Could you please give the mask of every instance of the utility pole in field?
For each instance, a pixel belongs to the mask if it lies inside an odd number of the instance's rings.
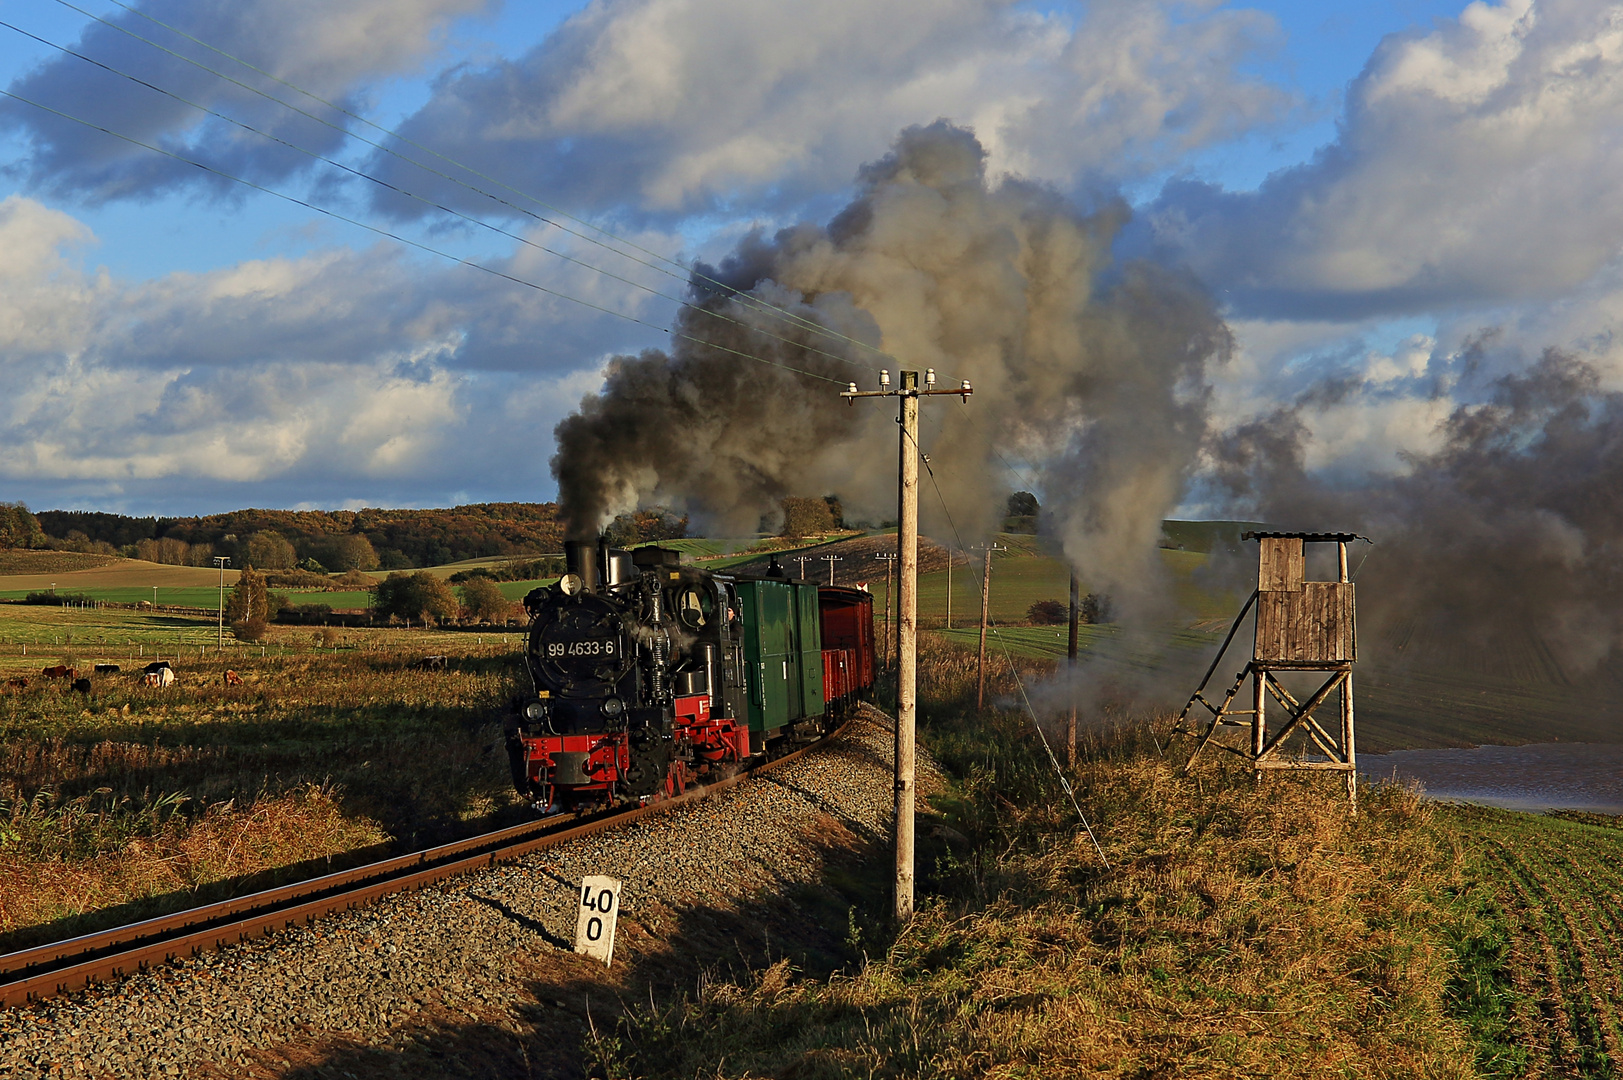
[[[978,672],[977,711],[984,711],[986,633],[989,620],[989,604],[992,558],[995,551],[1007,551],[1006,546],[990,542],[982,546],[984,550],[984,564],[981,597],[981,611],[977,668]]]
[[[897,397],[900,403],[898,573],[900,588],[897,633],[897,704],[895,752],[895,836],[896,844],[895,915],[899,926],[909,922],[914,912],[914,819],[916,790],[914,773],[917,663],[916,651],[918,528],[918,493],[920,450],[918,438],[920,396],[957,394],[966,402],[972,390],[966,379],[957,390],[935,389],[936,374],[932,367],[926,371],[923,389],[917,371],[900,371],[900,387],[892,391],[888,371],[881,371],[879,392],[859,392],[854,382],[842,396],[852,405],[857,397]]]
[[[843,561],[843,557],[832,555],[826,555],[821,557],[823,561],[829,562],[829,586],[835,586],[835,568],[834,564],[839,561]]]
[[[217,642],[217,646],[223,648],[223,572],[230,562],[229,557],[221,557],[215,556],[212,561],[220,569],[219,580],[219,608]]]
[[[798,556],[794,558],[800,564],[800,575],[801,579],[805,579],[805,564],[811,558],[808,556]]]
[[[945,629],[950,631],[952,627],[951,618],[952,584],[952,573],[956,552],[948,547],[948,561],[946,583],[946,600]]]
[[[887,666],[895,659],[892,650],[894,643],[894,636],[891,616],[894,568],[898,555],[894,553],[881,553],[875,557],[886,563],[886,585],[884,623],[885,627],[884,658]]]
[[[1073,572],[1069,581],[1069,616],[1068,663],[1070,671],[1072,702],[1069,711],[1067,733],[1068,763],[1074,767],[1077,757],[1077,711],[1075,703],[1075,670],[1077,662],[1079,641],[1080,585],[1077,575]]]

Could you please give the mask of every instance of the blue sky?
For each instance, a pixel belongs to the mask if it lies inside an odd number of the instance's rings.
[[[1310,397],[1308,462],[1329,477],[1401,471],[1403,454],[1436,447],[1439,420],[1551,346],[1583,353],[1610,383],[1623,210],[1614,210],[1620,73],[1613,6],[1570,2],[1083,3],[812,3],[763,8],[727,0],[626,0],[590,5],[454,0],[157,0],[139,9],[485,175],[665,258],[721,260],[754,230],[827,223],[856,195],[858,170],[891,152],[902,130],[945,117],[980,140],[990,191],[1010,177],[1058,194],[1087,215],[1119,195],[1132,209],[1104,257],[1118,268],[1136,258],[1198,277],[1235,336],[1235,355],[1200,371],[1213,433]],[[646,290],[679,291],[682,282],[614,256],[251,94],[51,0],[0,4],[0,18],[365,173],[631,280],[611,279],[295,154],[0,27],[0,74],[8,91],[212,164],[212,176],[10,101],[0,103],[0,276],[1,411],[0,497],[30,504],[166,515],[262,506],[426,505],[554,497],[552,428],[598,388],[610,356],[666,345],[676,306]],[[219,67],[228,62],[105,0],[81,0],[86,11]],[[1171,496],[1179,512],[1213,512],[1193,449]],[[415,248],[219,177],[226,172],[423,245]],[[986,462],[1015,457],[1038,467],[1056,444],[1043,435],[987,449]],[[628,482],[621,499],[684,499],[669,476]],[[908,339],[907,315],[873,311],[885,343]],[[1362,391],[1329,399],[1314,387],[1351,378]],[[824,467],[780,485],[838,484]],[[304,99],[342,129],[389,140]],[[1115,271],[1091,262],[1099,288]],[[292,94],[239,68],[243,80]]]

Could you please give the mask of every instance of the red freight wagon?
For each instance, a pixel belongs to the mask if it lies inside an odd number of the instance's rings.
[[[819,593],[821,624],[821,644],[824,654],[825,699],[829,701],[844,699],[850,701],[867,695],[874,685],[874,651],[873,598],[867,591],[844,587],[820,586]]]

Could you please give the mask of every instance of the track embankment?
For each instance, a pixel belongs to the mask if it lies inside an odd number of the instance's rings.
[[[713,962],[733,949],[740,960],[773,953],[772,937],[784,924],[840,942],[862,919],[823,883],[830,867],[869,852],[888,832],[891,814],[890,730],[883,714],[868,710],[825,747],[703,800],[410,892],[384,896],[377,903],[27,1007],[0,1010],[0,1075],[23,1077],[459,1075],[571,1076],[580,1069],[576,1046],[629,988],[650,979],[692,982],[695,957]],[[588,874],[608,874],[625,882],[615,961],[612,969],[571,952],[579,882]]]

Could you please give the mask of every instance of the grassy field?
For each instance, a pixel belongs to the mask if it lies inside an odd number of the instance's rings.
[[[1623,819],[1575,814],[1577,820],[1468,807],[1451,807],[1440,813],[1442,824],[1463,850],[1469,887],[1465,894],[1476,910],[1475,934],[1454,946],[1462,968],[1454,993],[1461,1012],[1471,1021],[1478,1043],[1477,1063],[1484,1076],[1546,1076],[1615,1077],[1623,1070]]]
[[[1404,786],[1365,787],[1355,817],[1335,779],[1304,774],[1271,776],[1264,784],[1221,762],[1183,779],[1142,716],[1093,723],[1068,779],[1088,827],[1084,829],[1027,717],[1012,711],[973,715],[973,658],[938,635],[927,635],[921,658],[923,738],[948,773],[921,828],[919,913],[903,934],[886,931],[881,913],[852,911],[849,966],[829,977],[804,977],[785,961],[765,968],[711,972],[687,987],[656,986],[588,1047],[604,1077],[1052,1077],[1614,1077],[1619,1074],[1623,967],[1623,833],[1610,818],[1591,823],[1436,805]],[[996,696],[1015,699],[1011,673],[997,672]],[[1034,659],[1020,666],[1033,678],[1049,666]]]
[[[0,692],[0,881],[0,949],[196,902],[274,879],[280,869],[383,844],[412,847],[498,824],[527,813],[511,791],[497,717],[516,680],[522,635],[275,627],[263,645],[216,644],[216,627],[209,620],[126,611],[0,606],[0,674],[34,676],[28,690]],[[93,692],[83,695],[38,678],[41,665],[119,663],[121,674],[92,676]],[[177,685],[159,691],[139,686],[138,666],[156,656],[172,660]],[[412,665],[429,653],[452,656],[449,671],[425,673]],[[227,667],[241,674],[241,687],[222,684]]]

